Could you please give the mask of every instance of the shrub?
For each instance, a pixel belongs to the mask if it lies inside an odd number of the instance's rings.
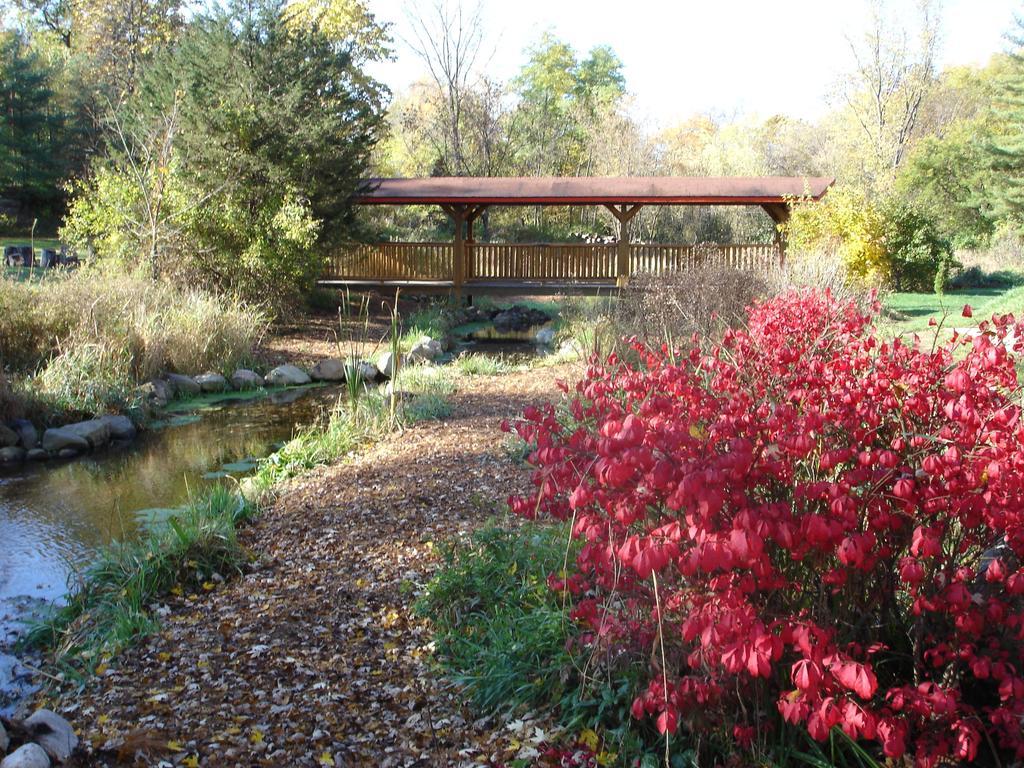
[[[647,659],[650,681],[632,704],[635,719],[652,719],[661,733],[688,732],[703,749],[766,751],[790,727],[824,742],[836,728],[877,755],[930,767],[949,760],[1024,758],[1024,471],[1024,426],[1013,354],[1005,341],[1015,329],[1017,354],[1024,350],[1024,328],[1005,316],[981,324],[977,337],[956,336],[932,349],[876,339],[869,314],[826,294],[803,290],[753,306],[746,329],[728,332],[721,342],[696,341],[673,356],[637,346],[637,364],[594,361],[565,410],[529,408],[515,429],[532,444],[537,497],[510,500],[517,514],[569,520],[583,544],[573,570],[555,585],[572,591],[579,646],[594,649],[594,657]]]
[[[770,292],[770,284],[766,274],[709,263],[703,266],[662,274],[641,273],[633,276],[629,284],[622,292],[616,308],[617,324],[625,336],[633,335],[655,344],[696,333],[714,334],[741,321],[747,306]]]
[[[842,261],[851,280],[871,285],[886,284],[892,278],[892,268],[884,243],[884,222],[882,214],[863,194],[849,188],[840,187],[831,190],[821,202],[793,206],[792,216],[785,229],[790,247],[799,252],[836,252]]]
[[[921,211],[907,203],[897,199],[890,199],[882,206],[883,242],[890,265],[892,286],[898,291],[915,291],[922,292],[934,290],[939,294],[946,287],[942,275],[948,276],[952,263],[952,246],[939,232],[935,222]]]
[[[952,257],[951,245],[941,234],[935,221],[920,209],[897,197],[874,201],[863,194],[846,188],[832,190],[820,203],[796,206],[786,230],[790,245],[796,252],[835,252],[842,261],[849,279],[867,285],[890,285],[900,291],[931,291],[935,283],[936,274],[943,266],[948,271]]]

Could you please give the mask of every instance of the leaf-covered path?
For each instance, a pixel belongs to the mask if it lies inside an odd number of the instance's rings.
[[[431,669],[428,626],[410,613],[414,597],[437,564],[437,545],[501,512],[508,494],[527,485],[527,472],[511,462],[502,449],[501,419],[518,414],[526,404],[557,397],[556,381],[569,373],[563,368],[462,380],[450,420],[421,424],[341,464],[320,470],[294,484],[242,537],[257,559],[252,571],[205,594],[170,602],[161,633],[122,656],[81,694],[66,696],[62,707],[92,750],[87,764],[251,766],[360,765],[455,765],[484,763],[492,754],[505,759],[513,733],[493,730],[462,707],[458,694]]]

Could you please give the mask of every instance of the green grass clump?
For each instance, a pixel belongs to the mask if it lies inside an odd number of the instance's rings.
[[[453,361],[452,365],[460,374],[470,376],[491,376],[507,374],[516,370],[516,366],[502,356],[495,356],[476,353],[463,353]]]
[[[302,430],[279,450],[263,461],[251,481],[256,492],[263,492],[282,482],[304,473],[315,467],[330,464],[353,452],[360,447],[380,439],[397,426],[391,415],[389,399],[376,393],[368,393],[353,402],[340,400],[333,410],[320,422]]]
[[[449,368],[430,365],[409,364],[401,367],[395,380],[394,388],[416,395],[426,395],[449,396],[455,392],[457,386]]]
[[[432,394],[425,394],[414,397],[404,408],[404,412],[407,422],[412,423],[421,421],[440,420],[447,419],[453,412],[452,404],[443,396]]]
[[[447,303],[441,302],[433,302],[412,313],[403,324],[404,329],[399,341],[399,347],[404,351],[408,351],[421,337],[426,336],[439,340],[444,338],[449,330],[449,323],[446,316]]]
[[[443,563],[414,607],[418,614],[432,620],[437,658],[446,676],[461,686],[476,710],[486,714],[509,714],[525,710],[551,712],[570,735],[589,729],[597,732],[610,766],[659,765],[665,742],[646,724],[639,724],[630,716],[630,707],[648,670],[645,656],[608,663],[575,646],[576,628],[569,616],[571,596],[551,589],[548,583],[549,574],[562,574],[578,555],[578,542],[570,541],[568,524],[527,523],[512,529],[493,524],[474,532],[467,541],[449,546],[442,551]],[[683,747],[675,743],[673,753],[683,754]]]
[[[447,398],[456,388],[448,373],[442,369],[423,366],[409,366],[400,371],[395,387],[396,391],[407,391],[414,396],[406,402],[392,401],[391,397],[376,391],[361,391],[354,396],[341,398],[336,405],[319,423],[302,430],[279,450],[263,461],[251,480],[253,491],[260,493],[316,467],[332,463],[367,445],[380,440],[403,424],[424,420],[448,418],[453,408]]]
[[[138,637],[155,631],[157,622],[151,611],[152,604],[175,590],[198,591],[210,587],[214,574],[226,577],[243,567],[245,556],[237,541],[236,526],[252,514],[254,509],[238,495],[224,487],[218,487],[191,503],[137,540],[114,542],[100,549],[92,563],[79,575],[66,603],[32,627],[23,641],[26,645],[51,649],[58,664],[74,674],[88,674],[98,663],[130,646]]]
[[[433,620],[439,659],[451,677],[466,688],[476,707],[487,712],[513,710],[521,706],[549,705],[563,696],[565,675],[573,663],[564,646],[570,624],[559,596],[548,588],[547,575],[563,570],[568,538],[566,528],[536,525],[509,530],[493,525],[476,532],[466,543],[448,547],[443,554],[443,564],[416,605],[417,613]]]

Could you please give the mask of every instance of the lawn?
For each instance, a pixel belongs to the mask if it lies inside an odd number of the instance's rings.
[[[946,327],[969,327],[996,314],[1013,313],[1020,318],[1024,314],[1024,274],[1016,285],[1006,288],[970,288],[939,295],[932,293],[890,293],[883,301],[883,327],[894,334],[903,335],[927,332],[932,318]],[[974,317],[969,320],[961,316],[965,304],[971,306]]]
[[[26,237],[0,237],[0,247],[11,245],[33,245],[36,250],[47,248],[58,250],[60,249],[61,243],[59,239],[53,238],[38,237],[33,240]]]

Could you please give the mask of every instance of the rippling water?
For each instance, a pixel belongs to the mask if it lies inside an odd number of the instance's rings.
[[[27,464],[13,469],[0,469],[0,649],[13,638],[27,612],[44,602],[62,599],[75,568],[88,561],[96,547],[113,539],[134,536],[145,522],[169,508],[179,506],[206,486],[248,473],[256,459],[264,457],[293,435],[297,427],[312,423],[339,398],[338,388],[304,388],[284,391],[254,400],[227,399],[211,403],[196,413],[178,415],[124,447],[110,449],[79,460],[62,463]],[[0,712],[4,712],[4,688],[10,692],[14,660],[0,653]]]

